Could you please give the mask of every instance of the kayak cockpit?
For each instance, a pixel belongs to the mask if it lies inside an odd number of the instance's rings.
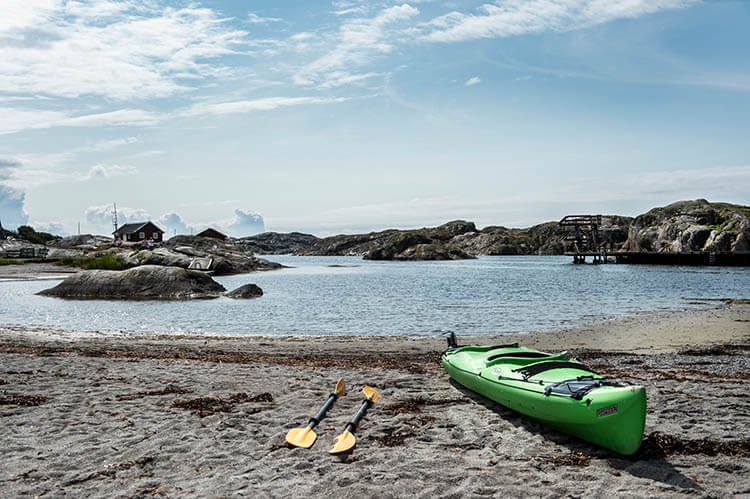
[[[477,374],[490,367],[501,364],[513,367],[522,367],[548,361],[565,361],[568,357],[566,352],[551,354],[513,345],[501,345],[503,346],[483,347],[467,346],[450,349],[444,353],[446,360],[460,369]]]

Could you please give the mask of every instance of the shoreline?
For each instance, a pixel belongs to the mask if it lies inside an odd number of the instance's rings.
[[[0,326],[0,465],[0,487],[7,495],[146,496],[223,495],[289,497],[360,495],[384,497],[511,496],[686,496],[731,497],[750,493],[750,399],[745,392],[750,375],[750,304],[737,302],[712,309],[652,314],[545,332],[479,337],[481,343],[516,341],[539,349],[566,350],[608,378],[647,387],[648,408],[644,441],[636,456],[620,456],[545,427],[453,384],[438,362],[446,343],[444,337],[229,337],[150,335],[106,335],[100,333]],[[318,440],[311,449],[287,448],[283,437],[289,429],[305,425],[342,376],[349,390],[316,429]],[[326,452],[362,403],[362,386],[373,385],[382,395],[356,430],[357,444],[351,454],[335,457]],[[457,332],[462,345],[475,342]]]
[[[561,327],[549,330],[483,335],[462,334],[459,330],[455,332],[461,344],[474,344],[517,343],[533,348],[550,351],[581,348],[595,348],[601,350],[637,353],[658,353],[675,352],[681,348],[750,341],[750,299],[717,298],[701,300],[716,303],[712,308],[644,312],[598,320],[580,325]],[[433,335],[238,335],[210,333],[171,333],[155,331],[123,331],[117,332],[60,328],[41,326],[0,325],[0,340],[7,338],[24,339],[34,338],[38,341],[120,340],[124,342],[179,341],[191,342],[210,341],[215,344],[246,342],[281,343],[303,341],[312,344],[322,343],[338,349],[351,342],[363,343],[388,341],[401,342],[422,350],[441,350],[446,343],[445,334]]]

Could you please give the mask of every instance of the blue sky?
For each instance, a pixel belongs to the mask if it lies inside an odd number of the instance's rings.
[[[116,201],[121,222],[152,218],[173,233],[195,231],[211,224],[239,236],[256,231],[262,218],[266,230],[311,232],[318,235],[434,225],[460,217],[484,225],[523,227],[575,213],[638,214],[676,200],[699,198],[750,205],[750,3],[742,1],[636,0],[358,1],[3,0],[0,4],[0,220],[7,228],[23,223],[62,233],[110,233],[112,204]]]

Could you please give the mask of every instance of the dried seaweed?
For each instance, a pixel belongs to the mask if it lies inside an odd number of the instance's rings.
[[[389,411],[391,416],[395,416],[399,414],[412,413],[420,413],[425,406],[460,404],[468,403],[467,399],[460,398],[454,399],[441,399],[433,400],[422,397],[417,397],[405,401],[389,404],[384,406],[382,410]]]
[[[202,418],[213,414],[217,412],[228,412],[232,411],[235,405],[250,402],[273,402],[273,396],[268,392],[253,396],[243,393],[237,393],[226,398],[222,398],[206,397],[189,400],[177,400],[173,402],[172,407],[190,410],[194,414]],[[259,412],[259,409],[252,412]]]
[[[750,345],[746,344],[722,344],[720,345],[713,345],[708,347],[692,349],[686,349],[679,352],[683,355],[694,356],[730,356],[743,355],[745,352],[750,351]]]
[[[72,353],[86,357],[103,358],[193,360],[219,363],[258,364],[330,368],[377,368],[403,370],[414,373],[424,373],[431,369],[435,369],[439,361],[439,353],[427,353],[419,354],[399,352],[393,352],[373,354],[365,353],[346,353],[338,352],[329,354],[324,352],[305,354],[293,352],[274,354],[256,354],[245,352],[217,351],[209,352],[192,350],[188,348],[178,351],[160,351],[156,349],[146,349],[122,347],[110,349],[64,345],[58,346],[24,346],[0,344],[0,353],[15,353],[45,356]]]
[[[579,360],[602,359],[616,357],[640,357],[639,354],[628,352],[606,351],[602,350],[586,349],[578,349],[570,353],[570,357]]]
[[[49,397],[11,394],[9,393],[0,394],[0,405],[15,405],[27,407],[37,406],[46,403],[49,399]]]
[[[584,453],[579,451],[571,451],[570,453],[562,456],[542,456],[538,458],[537,469],[539,465],[546,464],[556,465],[573,466],[581,467],[588,466],[593,456]]]
[[[673,380],[681,382],[689,381],[707,383],[713,383],[717,380],[738,383],[744,380],[750,379],[750,372],[741,371],[733,373],[721,372],[693,369],[659,369],[655,368],[645,369],[625,369],[605,368],[602,366],[596,366],[597,372],[611,378],[631,378],[648,379],[652,381],[663,380]]]
[[[63,485],[66,486],[79,484],[90,480],[102,477],[107,477],[111,478],[115,476],[117,471],[126,470],[131,468],[136,465],[143,467],[153,462],[156,458],[148,456],[143,457],[135,460],[136,461],[131,460],[113,465],[108,466],[103,470],[94,472],[84,477],[75,478],[64,483]]]
[[[721,441],[708,438],[696,439],[684,439],[677,436],[658,432],[652,432],[644,438],[640,448],[633,458],[639,460],[661,458],[674,454],[687,455],[703,455],[714,456],[721,455],[750,457],[750,438],[728,441]]]
[[[192,393],[192,390],[183,389],[171,384],[161,390],[151,391],[137,392],[135,393],[118,395],[116,396],[117,400],[132,400],[145,397],[146,396],[159,396],[171,394],[183,394]]]
[[[385,435],[378,437],[374,437],[381,447],[394,447],[403,446],[406,440],[414,435],[410,433],[405,431],[396,431],[395,428],[389,428],[384,430]]]

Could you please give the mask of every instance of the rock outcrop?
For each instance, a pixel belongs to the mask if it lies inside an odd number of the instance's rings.
[[[281,264],[256,257],[254,253],[255,249],[253,245],[243,240],[229,240],[223,241],[212,238],[178,235],[165,242],[163,247],[156,250],[142,250],[137,253],[146,253],[142,258],[136,254],[133,258],[154,259],[171,259],[171,264],[186,268],[193,258],[203,258],[212,257],[214,261],[212,269],[216,275],[224,275],[244,273],[259,270],[270,270],[282,268]]]
[[[112,245],[113,238],[111,237],[102,236],[87,234],[69,236],[52,242],[48,244],[49,247],[70,250],[89,250],[105,249]]]
[[[238,239],[247,243],[253,246],[255,254],[264,254],[268,255],[275,254],[290,254],[307,247],[317,242],[319,238],[313,235],[296,232],[286,233],[267,232],[255,235]]]
[[[680,201],[664,207],[655,208],[635,218],[631,224],[627,241],[622,247],[623,251],[638,252],[667,252],[684,253],[699,252],[742,253],[750,252],[750,207],[721,203],[711,203],[703,199],[689,201]]]
[[[297,255],[362,256],[366,259],[381,260],[445,260],[471,258],[475,255],[521,255],[542,254],[547,255],[562,254],[565,250],[564,243],[566,232],[555,222],[544,223],[525,229],[515,229],[493,226],[478,230],[472,222],[452,221],[435,228],[427,228],[412,230],[389,230],[365,234],[333,236],[319,240],[309,247],[298,250]],[[615,250],[627,239],[630,217],[604,216],[601,234],[610,249]]]
[[[147,265],[123,271],[97,270],[83,271],[67,278],[56,286],[37,293],[41,295],[75,299],[115,299],[132,300],[147,299],[170,300],[216,298],[226,291],[224,287],[209,276],[201,272],[185,270],[181,268]]]
[[[226,293],[226,297],[237,299],[247,299],[259,297],[263,295],[262,289],[258,286],[254,284],[246,284],[241,286],[230,292]]]
[[[389,230],[365,234],[333,236],[316,241],[312,246],[296,251],[297,255],[323,255],[360,256],[372,260],[446,260],[474,258],[459,248],[454,248],[449,245],[450,240],[459,235],[476,230],[474,223],[462,221],[453,221],[435,228],[426,228],[411,230]]]

